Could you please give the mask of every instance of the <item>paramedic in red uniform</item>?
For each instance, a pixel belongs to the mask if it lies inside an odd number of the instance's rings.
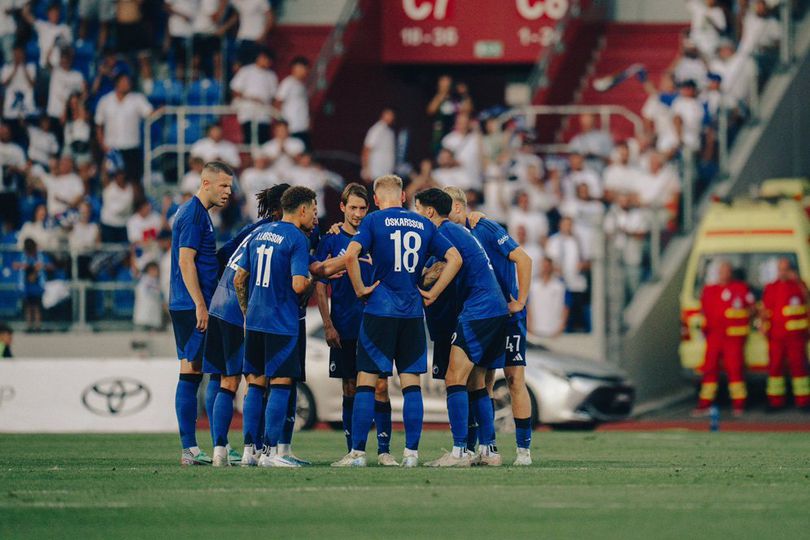
[[[721,357],[728,381],[728,388],[734,415],[739,416],[743,414],[747,396],[747,392],[744,377],[744,349],[747,337],[750,331],[750,318],[755,299],[745,282],[734,278],[732,266],[728,261],[721,261],[718,270],[718,283],[704,287],[701,297],[701,308],[704,319],[704,332],[706,340],[706,351],[702,370],[703,375],[698,404],[692,415],[699,416],[706,415],[717,394],[720,362]]]
[[[787,359],[787,365],[792,381],[792,390],[795,406],[805,409],[810,408],[810,379],[808,375],[807,352],[808,326],[808,298],[807,289],[796,273],[789,259],[783,258],[778,261],[778,279],[767,285],[763,292],[761,317],[763,333],[768,337],[769,355],[768,377],[766,391],[770,408],[775,409],[783,408],[785,404],[786,384],[784,376],[784,360]]]

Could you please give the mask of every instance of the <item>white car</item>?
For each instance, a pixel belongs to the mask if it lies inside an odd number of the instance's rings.
[[[601,423],[625,419],[631,414],[636,392],[623,373],[613,366],[580,358],[554,353],[542,347],[530,345],[527,351],[526,381],[532,402],[532,419],[534,424],[544,424],[563,429],[590,429]],[[321,319],[316,308],[310,308],[307,318],[307,381],[299,384],[298,413],[297,425],[301,429],[310,429],[318,422],[325,422],[339,429],[342,424],[342,401],[341,380],[328,377],[329,348],[325,341]],[[444,380],[434,380],[428,372],[420,378],[424,403],[424,422],[429,423],[444,423],[448,422]],[[500,431],[513,429],[509,392],[503,374],[500,369],[496,376],[494,395],[496,410],[496,423]],[[394,421],[401,421],[403,400],[397,376],[389,378],[389,389]],[[430,363],[432,351],[428,355]]]

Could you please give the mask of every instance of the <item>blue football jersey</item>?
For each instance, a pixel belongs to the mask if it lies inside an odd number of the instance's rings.
[[[335,327],[342,339],[352,340],[357,339],[364,306],[362,301],[358,299],[348,274],[337,279],[327,280],[331,285],[331,302],[330,313]],[[354,236],[342,229],[340,233],[327,235],[321,238],[315,259],[322,262],[330,257],[338,257],[343,255]],[[360,255],[359,260],[364,284],[371,284],[373,276],[372,260],[369,253],[365,252]]]
[[[418,214],[399,207],[372,212],[363,220],[353,241],[357,242],[372,256],[374,275],[367,285],[379,280],[380,284],[371,295],[365,307],[364,313],[383,317],[406,318],[417,318],[423,316],[422,298],[418,290],[418,285],[424,265],[431,254],[442,258],[452,246],[440,233],[430,220]]]
[[[471,231],[473,235],[483,247],[487,254],[506,302],[510,302],[510,297],[518,299],[518,287],[515,263],[509,260],[509,254],[520,246],[506,231],[502,226],[488,219],[481,219]],[[526,308],[520,312],[513,316],[521,319],[526,317]]]
[[[245,248],[256,229],[272,221],[269,219],[263,219],[253,224],[246,225],[233,239],[240,239],[238,244],[224,246],[216,253],[221,261],[223,254],[229,254],[209,307],[210,314],[234,325],[241,327],[244,323],[244,319],[233,284],[233,280],[237,269],[239,259],[243,256]]]
[[[217,284],[218,266],[216,255],[216,242],[214,228],[208,212],[203,205],[198,197],[194,196],[180,207],[176,214],[172,229],[170,296],[169,306],[170,310],[184,310],[195,309],[195,305],[183,281],[179,263],[180,248],[190,248],[196,250],[195,262],[200,288],[207,307],[210,302]]]
[[[438,298],[429,306],[425,307],[425,317],[428,331],[432,340],[450,337],[456,330],[458,317],[460,310],[457,301],[457,277],[455,277]],[[426,264],[428,268],[440,260],[432,256]]]
[[[298,336],[299,323],[299,298],[292,287],[292,276],[308,276],[308,271],[310,256],[307,238],[302,231],[292,223],[280,221],[265,224],[255,230],[245,248],[241,257],[235,261],[236,265],[251,273],[248,280],[249,290],[248,310],[246,316],[246,329],[280,335]]]
[[[486,253],[481,245],[469,230],[448,220],[443,222],[438,229],[441,235],[445,236],[460,253],[464,264],[455,279],[457,284],[457,302],[460,308],[459,320],[475,320],[491,318],[508,314],[508,310],[506,302],[502,295],[492,267]]]

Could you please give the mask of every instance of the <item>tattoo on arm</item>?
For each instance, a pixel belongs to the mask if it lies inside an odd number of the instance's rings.
[[[246,314],[248,307],[248,290],[247,281],[248,273],[241,269],[239,269],[234,279],[234,287],[241,310]]]

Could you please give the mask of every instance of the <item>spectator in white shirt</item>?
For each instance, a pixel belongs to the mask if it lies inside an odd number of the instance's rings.
[[[586,167],[586,163],[583,155],[578,153],[572,153],[569,157],[569,165],[570,169],[567,175],[563,177],[561,186],[562,190],[563,200],[575,197],[577,185],[583,183],[588,185],[590,195],[594,198],[601,199],[603,196],[602,180],[595,171]]]
[[[603,170],[610,156],[613,146],[613,142],[610,134],[605,131],[596,128],[596,119],[594,115],[590,113],[584,113],[579,116],[580,133],[569,141],[569,151],[584,156],[588,167],[593,170],[599,173]]]
[[[205,162],[201,157],[194,156],[189,159],[189,165],[190,169],[184,176],[181,182],[180,189],[182,194],[196,194],[200,187],[201,175]]]
[[[11,140],[11,128],[3,122],[0,126],[0,205],[5,221],[10,221],[16,225],[20,220],[19,203],[19,196],[23,189],[26,172],[28,165],[25,153],[22,148]]]
[[[190,156],[201,158],[205,163],[217,160],[222,161],[232,167],[237,168],[241,165],[241,159],[239,155],[238,149],[234,143],[224,139],[224,133],[220,124],[216,123],[209,126],[207,133],[207,137],[200,139],[191,146],[190,151]]]
[[[590,323],[587,311],[588,300],[587,293],[588,285],[585,273],[589,266],[587,262],[582,256],[582,251],[578,240],[573,233],[573,219],[564,215],[559,222],[559,232],[551,236],[546,243],[545,250],[548,257],[552,259],[556,268],[564,281],[571,298],[568,330],[590,331]]]
[[[6,0],[0,3],[0,52],[2,52],[2,63],[7,64],[12,62],[12,51],[17,31],[17,25],[15,19],[15,11],[17,11],[25,4],[25,0]]]
[[[570,217],[573,221],[573,232],[579,243],[583,260],[590,261],[598,248],[597,243],[599,237],[597,233],[601,228],[605,210],[603,203],[590,197],[588,185],[583,183],[576,186],[576,197],[566,200],[559,209],[561,215]]]
[[[51,119],[47,116],[43,115],[39,119],[36,125],[31,124],[27,127],[28,139],[28,153],[29,159],[32,163],[40,165],[44,169],[49,171],[51,160],[55,158],[59,149],[59,144],[57,139],[51,131]]]
[[[129,217],[126,224],[128,241],[134,245],[140,246],[155,241],[159,232],[163,227],[163,220],[159,213],[154,211],[151,202],[147,199],[143,199],[137,205],[136,212]]]
[[[701,146],[701,135],[704,123],[705,113],[703,106],[696,98],[697,84],[690,80],[681,84],[679,95],[672,104],[673,121],[680,144],[684,149],[691,151],[698,151]]]
[[[119,151],[124,161],[124,168],[129,180],[138,183],[142,182],[143,168],[143,153],[140,134],[142,120],[153,112],[153,108],[143,94],[131,91],[131,78],[126,74],[119,74],[115,81],[115,89],[101,98],[96,108],[95,119],[98,142],[105,154],[113,150]]]
[[[135,288],[135,296],[133,310],[133,325],[148,330],[157,330],[163,327],[163,306],[164,300],[162,295],[160,277],[160,268],[158,262],[151,261],[146,264]]]
[[[273,123],[273,138],[260,148],[260,152],[270,159],[274,170],[279,176],[284,176],[289,169],[294,166],[297,159],[306,149],[304,142],[300,139],[290,136],[289,127],[286,121],[281,120]]]
[[[569,296],[562,280],[555,275],[553,261],[547,257],[543,257],[537,277],[532,280],[530,292],[529,308],[527,312],[527,323],[529,332],[534,336],[550,338],[559,336],[565,330],[569,312]]]
[[[690,80],[694,81],[700,89],[705,85],[708,70],[707,66],[694,42],[688,38],[684,38],[682,46],[683,48],[682,55],[675,65],[673,73],[676,83],[681,84]]]
[[[64,117],[67,101],[72,94],[79,94],[83,96],[86,94],[86,83],[83,76],[79,71],[71,69],[73,58],[73,51],[67,48],[60,57],[59,65],[53,68],[50,75],[47,109],[47,113],[51,118],[54,125],[59,125]]]
[[[69,247],[73,250],[79,252],[89,252],[99,247],[101,241],[100,230],[97,224],[92,221],[92,210],[89,203],[83,201],[78,208],[79,216],[78,221],[74,223],[68,237]]]
[[[34,172],[31,178],[35,186],[38,185],[47,192],[47,209],[50,217],[59,219],[68,211],[77,208],[85,195],[85,186],[82,180],[74,171],[73,160],[68,156],[64,156],[59,159],[57,169],[54,174],[43,174],[36,177]]]
[[[60,56],[60,49],[65,46],[69,46],[72,42],[72,32],[68,24],[60,23],[61,13],[61,3],[52,3],[47,10],[47,20],[39,20],[32,15],[30,4],[22,10],[22,16],[29,24],[33,26],[37,34],[40,53],[39,65],[44,69],[58,65]]]
[[[266,142],[270,136],[271,107],[273,98],[276,94],[278,86],[278,79],[275,73],[271,68],[273,60],[270,51],[262,47],[255,56],[255,62],[240,68],[231,80],[230,87],[232,94],[232,105],[236,108],[237,119],[241,126],[245,144],[260,145]],[[253,126],[255,122],[257,139],[253,141]]]
[[[86,105],[78,94],[73,94],[68,100],[68,104],[64,115],[63,148],[62,152],[72,157],[78,168],[80,176],[84,179],[88,178],[91,172],[90,167],[92,160],[90,141],[92,133],[89,114]]]
[[[195,16],[197,5],[196,0],[164,0],[164,9],[169,15],[167,27],[169,38],[169,46],[175,61],[175,78],[180,81],[185,80],[189,42],[193,34],[192,22]]]
[[[273,104],[280,110],[283,118],[287,121],[291,135],[303,141],[307,149],[311,148],[311,142],[309,133],[310,127],[310,118],[308,94],[305,84],[309,73],[310,63],[306,58],[298,56],[293,59],[291,65],[291,73],[280,84]]]
[[[245,195],[245,200],[243,206],[243,216],[250,221],[256,221],[258,218],[258,212],[256,195],[263,190],[268,188],[280,182],[280,178],[270,166],[270,159],[265,155],[258,151],[254,158],[254,162],[253,166],[245,169],[240,176],[240,184]]]
[[[310,154],[304,153],[300,155],[297,164],[290,168],[282,180],[289,180],[289,184],[303,186],[315,191],[317,196],[318,214],[319,219],[325,217],[326,213],[325,201],[323,194],[328,180],[327,173],[322,169],[314,165]]]
[[[689,35],[696,45],[701,54],[706,58],[713,58],[720,38],[727,28],[727,23],[725,15],[717,0],[688,0],[686,4],[687,11],[691,14],[691,22]]]
[[[3,118],[9,120],[19,120],[24,118],[35,111],[34,92],[36,73],[36,66],[32,64],[26,64],[25,57],[25,49],[19,45],[15,45],[13,51],[13,61],[5,64],[0,71],[0,82],[4,89]]]
[[[742,35],[738,49],[744,54],[750,55],[763,54],[774,51],[778,47],[781,37],[781,28],[778,21],[771,16],[767,3],[763,0],[755,0],[753,10],[749,8],[743,20]]]
[[[631,195],[627,193],[620,193],[605,217],[604,228],[610,242],[610,246],[620,254],[620,260],[625,274],[626,297],[632,295],[641,283],[643,258],[650,229],[649,219],[645,210],[631,206]]]
[[[106,243],[122,243],[127,241],[127,221],[133,212],[134,194],[133,186],[126,180],[126,176],[123,170],[114,170],[110,172],[107,182],[102,191],[102,202],[100,218],[102,241]],[[104,174],[102,181],[108,177]]]
[[[466,174],[469,185],[466,189],[480,192],[483,187],[483,153],[481,133],[473,123],[468,113],[459,113],[456,117],[454,129],[442,138],[442,148],[446,149],[453,153],[455,159]]]
[[[538,243],[534,243],[528,242],[528,234],[525,226],[521,225],[516,228],[514,237],[515,241],[519,244],[532,261],[533,268],[539,265],[544,256],[544,251],[542,246]]]
[[[717,52],[717,57],[710,62],[709,67],[712,72],[721,76],[721,91],[736,103],[749,103],[752,91],[756,82],[756,65],[753,59],[746,53],[738,50],[732,40],[725,39],[720,42]]]
[[[541,244],[547,236],[549,231],[549,225],[547,217],[545,213],[532,210],[529,206],[529,197],[527,193],[521,190],[516,193],[514,206],[509,213],[508,222],[508,231],[511,236],[517,236],[517,231],[518,227],[524,227],[527,234],[527,243],[532,244]]]
[[[655,134],[656,149],[670,156],[674,155],[678,148],[678,136],[672,118],[671,103],[677,96],[677,89],[672,73],[663,73],[657,89],[650,81],[644,81],[644,87],[649,96],[642,109],[642,113],[647,131]]]
[[[49,251],[56,248],[58,236],[55,231],[50,225],[46,206],[42,204],[38,204],[34,209],[32,221],[24,223],[18,235],[18,249],[23,249],[25,240],[29,238],[33,239],[42,250]]]
[[[616,156],[609,166],[605,168],[603,176],[604,182],[605,199],[609,202],[612,201],[616,193],[622,191],[635,191],[640,180],[638,170],[630,165],[630,151],[627,143],[623,141],[617,144],[614,154]]]
[[[538,174],[544,174],[545,170],[543,160],[534,152],[534,141],[528,138],[524,138],[518,151],[514,154],[509,170],[510,176],[515,178],[521,185],[527,185],[529,181],[528,174],[528,168],[533,167],[537,170]]]
[[[671,229],[675,227],[678,213],[679,199],[681,190],[679,176],[673,166],[667,163],[665,156],[658,152],[653,152],[650,157],[649,171],[642,173],[642,180],[638,186],[637,192],[639,203],[642,207],[651,209],[663,225],[667,224]]]
[[[395,111],[390,108],[385,108],[382,112],[379,120],[370,128],[365,137],[361,158],[361,176],[366,182],[370,182],[377,178],[394,172],[396,163],[396,136],[392,127],[395,120]]]
[[[473,189],[473,184],[470,180],[465,170],[459,166],[450,150],[441,149],[437,157],[437,166],[432,173],[432,178],[437,182],[440,187],[455,186],[467,191]]]
[[[231,0],[235,13],[232,19],[238,19],[238,29],[236,37],[237,53],[237,62],[243,66],[254,61],[260,48],[266,42],[268,34],[273,27],[274,19],[273,12],[267,0]],[[224,25],[227,27],[236,22],[235,20],[230,20]]]

